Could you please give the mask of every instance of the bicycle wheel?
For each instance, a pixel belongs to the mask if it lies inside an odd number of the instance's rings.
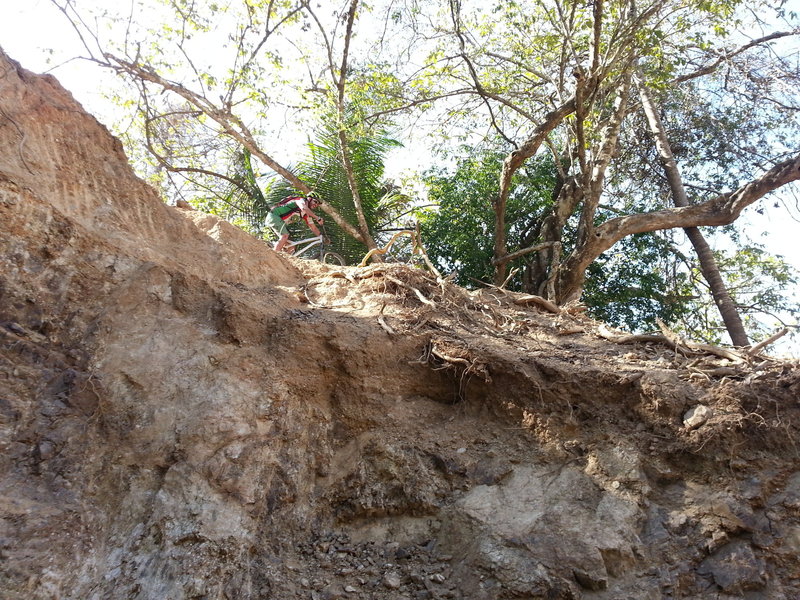
[[[332,265],[345,266],[346,262],[342,256],[337,253],[329,251],[325,251],[323,255],[322,262],[326,264]]]

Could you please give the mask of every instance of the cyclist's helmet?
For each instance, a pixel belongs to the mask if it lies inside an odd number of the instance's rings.
[[[316,192],[309,192],[306,196],[307,201],[313,206],[318,206],[322,204],[322,201]]]

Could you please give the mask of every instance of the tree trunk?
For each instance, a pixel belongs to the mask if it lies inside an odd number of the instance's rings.
[[[345,129],[346,125],[345,102],[345,92],[350,42],[352,38],[352,32],[359,0],[351,0],[347,18],[346,32],[344,42],[344,48],[342,54],[342,61],[338,77],[335,82],[337,89],[337,109],[339,121],[339,126],[338,136],[340,141],[343,165],[352,194],[362,239],[368,250],[376,249],[376,244],[371,234],[363,208],[363,204],[349,153],[349,140]]]
[[[545,116],[544,122],[537,127],[525,143],[506,157],[502,170],[500,180],[500,191],[498,197],[492,202],[495,216],[493,263],[495,267],[495,285],[501,285],[507,278],[508,256],[505,215],[508,197],[511,189],[511,183],[513,176],[526,160],[536,154],[547,136],[558,125],[570,114],[575,112],[576,101],[574,97]]]
[[[696,227],[683,228],[697,254],[701,271],[711,290],[712,296],[719,310],[727,331],[734,346],[744,347],[749,345],[749,340],[736,306],[727,290],[712,251],[700,230]],[[687,207],[690,203],[675,159],[655,102],[650,96],[649,92],[640,74],[637,80],[641,101],[655,140],[660,160],[665,172],[672,194],[673,201],[676,207]]]
[[[574,179],[571,178],[560,187],[553,212],[544,219],[540,232],[540,238],[543,243],[552,243],[559,242],[559,247],[552,246],[537,253],[535,263],[532,267],[532,284],[536,288],[527,291],[545,297],[549,300],[555,302],[556,298],[548,296],[547,285],[551,278],[552,270],[556,252],[560,252],[560,245],[562,241],[564,229],[570,216],[575,210],[582,197]]]
[[[591,160],[582,165],[582,173],[573,192],[576,197],[573,208],[582,203],[581,215],[578,225],[576,246],[564,266],[559,268],[553,275],[552,293],[550,299],[558,304],[565,304],[579,299],[582,293],[585,280],[585,271],[596,256],[586,263],[575,267],[577,258],[579,264],[586,248],[591,248],[596,237],[595,218],[602,193],[605,176],[617,147],[623,121],[626,116],[632,76],[630,68],[622,74],[619,92],[615,100],[613,113],[603,130],[597,150]]]
[[[739,347],[749,346],[750,342],[745,330],[738,310],[726,288],[712,251],[699,228],[684,228],[685,231],[697,254],[702,274],[709,286],[714,300],[718,308],[733,345]]]

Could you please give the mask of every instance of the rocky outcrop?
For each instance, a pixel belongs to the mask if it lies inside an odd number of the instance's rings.
[[[35,76],[0,54],[0,596],[11,599],[190,598],[226,599],[357,598],[794,598],[800,595],[800,475],[797,458],[799,372],[790,362],[760,361],[734,377],[697,376],[699,367],[656,345],[618,346],[593,334],[590,320],[566,314],[556,317],[514,304],[512,294],[464,291],[401,265],[336,269],[277,255],[266,244],[209,215],[167,206],[131,170],[119,143],[50,77]],[[704,419],[683,423],[688,410],[705,406]]]

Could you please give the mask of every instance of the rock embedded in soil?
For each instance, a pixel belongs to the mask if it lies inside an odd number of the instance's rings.
[[[683,418],[684,426],[688,429],[697,429],[706,423],[712,416],[713,412],[709,407],[702,405],[698,405],[686,412]]]

